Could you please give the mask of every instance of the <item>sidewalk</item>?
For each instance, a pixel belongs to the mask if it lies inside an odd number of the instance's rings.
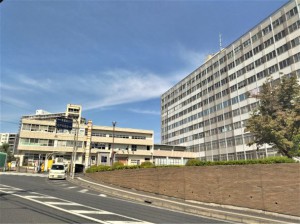
[[[232,222],[243,223],[281,223],[279,224],[288,223],[300,223],[300,217],[298,217],[280,214],[245,208],[230,206],[213,204],[209,203],[205,203],[193,201],[188,201],[180,199],[144,192],[133,189],[122,188],[117,186],[103,183],[96,183],[91,179],[82,175],[78,175],[73,179],[68,178],[68,181],[86,188],[90,189],[113,196],[130,200],[138,201],[139,202],[153,205],[154,206],[167,208],[172,210],[176,210],[199,215],[209,217],[225,220]]]

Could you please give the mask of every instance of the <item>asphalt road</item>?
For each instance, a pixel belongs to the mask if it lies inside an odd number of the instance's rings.
[[[194,215],[173,211],[131,201],[127,201],[117,198],[101,194],[91,190],[85,189],[64,180],[49,180],[44,176],[0,175],[0,223],[105,223],[114,224],[129,223],[133,224],[144,223],[224,223],[223,221],[201,217]]]

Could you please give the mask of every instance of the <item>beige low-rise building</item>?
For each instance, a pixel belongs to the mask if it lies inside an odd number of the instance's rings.
[[[82,107],[79,105],[68,104],[66,112],[60,113],[51,113],[41,110],[37,110],[35,115],[27,116],[22,116],[19,136],[18,153],[21,166],[38,166],[44,163],[47,170],[49,160],[57,162],[71,163],[73,157],[76,164],[82,164],[86,167],[93,165],[109,165],[117,161],[121,162],[126,165],[138,165],[144,162],[151,162],[160,165],[184,165],[188,159],[198,157],[197,153],[185,152],[185,147],[177,147],[158,145],[154,146],[154,132],[151,130],[146,130],[117,127],[115,121],[111,127],[94,125],[91,120],[88,121],[81,116]],[[56,123],[57,119],[62,117],[72,119],[72,129],[59,129]]]

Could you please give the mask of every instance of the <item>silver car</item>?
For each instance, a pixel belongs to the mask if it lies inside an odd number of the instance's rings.
[[[66,179],[66,170],[64,165],[62,164],[53,164],[51,167],[51,168],[48,175],[48,179]]]

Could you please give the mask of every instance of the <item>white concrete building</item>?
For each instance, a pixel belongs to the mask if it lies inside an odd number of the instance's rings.
[[[4,144],[5,143],[9,144],[9,148],[12,153],[14,153],[17,146],[18,135],[15,133],[0,133],[0,146]]]
[[[250,133],[245,133],[244,128],[249,116],[249,112],[259,104],[255,98],[249,98],[247,92],[256,93],[265,81],[271,76],[275,83],[280,81],[281,76],[296,73],[300,80],[300,27],[299,0],[291,0],[275,12],[224,49],[211,56],[198,68],[166,92],[161,97],[161,134],[162,144],[186,146],[189,152],[198,152],[201,160],[223,160],[248,159],[273,155],[277,152],[267,146],[257,149],[255,145],[250,147],[246,144],[251,141],[252,137]]]

